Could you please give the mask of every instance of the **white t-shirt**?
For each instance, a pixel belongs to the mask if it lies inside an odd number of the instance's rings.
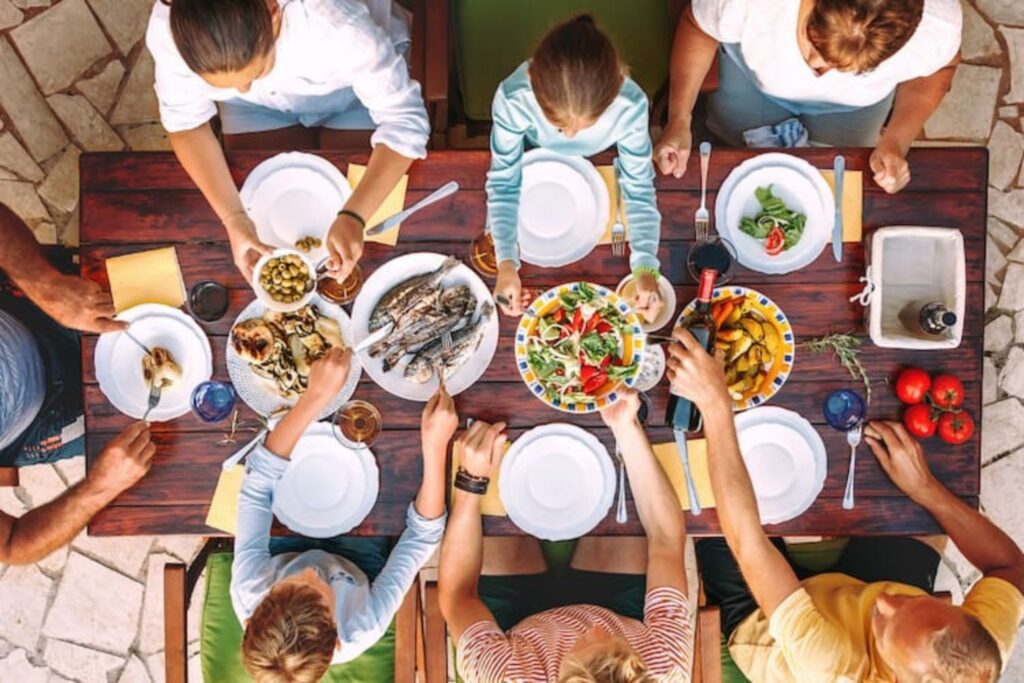
[[[386,11],[390,3],[368,0],[369,4],[356,0],[279,0],[282,24],[275,45],[275,63],[269,74],[254,81],[249,91],[244,94],[233,88],[215,88],[189,69],[175,46],[169,23],[170,7],[157,0],[152,11],[145,41],[155,61],[155,86],[162,124],[170,132],[189,130],[202,125],[216,114],[216,102],[229,100],[252,103],[283,112],[296,113],[305,125],[311,125],[325,113],[340,113],[357,99],[367,108],[377,128],[370,141],[374,145],[382,143],[406,157],[425,158],[429,124],[418,83],[409,77],[407,64],[394,47],[396,32],[404,32],[405,27],[388,19]]]
[[[854,107],[870,106],[885,98],[902,82],[930,75],[947,65],[958,53],[961,39],[962,15],[960,0],[925,0],[922,20],[908,42],[895,54],[871,71],[859,74],[830,70],[819,76],[803,59],[796,36],[800,0],[693,0],[692,9],[697,24],[703,31],[723,44],[737,46],[729,53],[742,59],[742,66],[763,93],[779,99],[800,102],[819,102]]]

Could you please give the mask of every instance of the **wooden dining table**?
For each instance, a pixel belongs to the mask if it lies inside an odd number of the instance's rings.
[[[856,507],[845,511],[841,503],[850,458],[845,435],[826,426],[822,412],[823,399],[836,388],[864,389],[830,354],[813,354],[798,344],[830,332],[853,333],[863,341],[860,360],[874,383],[869,418],[899,419],[902,409],[888,383],[901,368],[911,365],[958,375],[966,389],[965,408],[981,422],[987,166],[985,148],[916,148],[908,155],[913,179],[901,193],[888,195],[871,180],[868,148],[788,150],[819,168],[831,168],[835,153],[844,154],[848,170],[864,171],[863,213],[864,241],[844,244],[842,263],[836,263],[829,247],[809,266],[785,275],[765,275],[738,266],[732,282],[756,289],[774,300],[790,319],[798,343],[792,374],[770,404],[793,410],[812,422],[826,445],[828,466],[823,490],[807,512],[787,522],[767,527],[769,533],[792,535],[924,534],[939,531],[934,519],[893,485],[864,445],[856,464]],[[230,308],[222,320],[201,324],[213,348],[215,379],[228,380],[224,351],[233,322],[255,295],[233,263],[223,227],[203,197],[171,153],[86,153],[81,158],[81,269],[83,276],[107,285],[106,258],[167,245],[175,246],[187,288],[206,278],[221,283],[230,290]],[[867,338],[862,305],[852,298],[863,290],[866,245],[874,229],[894,225],[938,226],[962,231],[966,252],[966,305],[963,342],[954,350],[924,351],[878,348]],[[157,452],[148,475],[91,520],[91,535],[222,534],[204,524],[223,461],[250,434],[240,434],[238,443],[223,444],[229,423],[208,424],[191,414],[152,427]],[[437,151],[410,167],[406,206],[452,179],[461,185],[460,192],[405,221],[396,247],[367,243],[361,263],[366,274],[397,255],[423,251],[454,254],[468,263],[470,242],[483,229],[486,212],[485,180],[490,154],[476,151]],[[406,507],[415,495],[421,479],[420,416],[423,405],[386,394],[364,373],[354,396],[374,404],[382,414],[384,429],[372,447],[380,470],[380,493],[375,507],[353,535],[398,535],[404,528]],[[613,440],[597,414],[574,415],[558,412],[531,395],[515,367],[512,339],[518,321],[501,315],[498,350],[481,379],[455,399],[461,418],[507,421],[512,439],[539,424],[567,421],[592,431],[611,449]],[[694,213],[699,203],[699,175],[694,162],[681,179],[658,176],[656,183],[662,226],[659,254],[663,273],[675,287],[680,307],[695,296],[695,286],[686,270],[686,256],[694,238]],[[975,508],[980,494],[980,428],[967,443],[953,447],[934,438],[923,442],[927,460],[939,481]],[[87,463],[91,465],[109,439],[133,421],[113,408],[98,387],[92,361],[97,338],[86,334],[82,344]],[[581,261],[559,269],[522,267],[523,286],[536,290],[582,279],[613,287],[629,272],[627,257],[615,257],[605,244]],[[732,169],[757,151],[717,148],[710,159],[708,205],[713,207],[718,188]],[[669,390],[664,379],[649,395],[655,407],[647,430],[653,443],[672,442],[672,431],[663,425]],[[615,523],[613,508],[592,533],[610,535],[643,533],[629,493],[627,524]],[[236,185],[273,152],[239,152],[226,155]],[[715,508],[685,516],[692,535],[720,534]],[[484,526],[487,534],[522,534],[508,518],[487,517]],[[318,153],[345,172],[349,162],[366,163],[368,154]],[[239,400],[239,418],[251,419],[257,416]]]

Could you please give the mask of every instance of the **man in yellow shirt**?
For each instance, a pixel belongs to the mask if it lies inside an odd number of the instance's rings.
[[[921,586],[882,580],[881,572],[907,573],[899,567],[920,567],[923,563],[903,549],[894,558],[876,550],[873,565],[878,568],[867,582],[839,573],[821,574],[801,582],[790,563],[761,527],[755,495],[740,452],[721,363],[707,354],[687,330],[676,330],[677,343],[669,347],[668,373],[674,391],[693,401],[701,410],[708,442],[710,475],[724,537],[743,575],[737,591],[722,597],[723,630],[729,632],[730,652],[745,675],[754,682],[913,681],[995,681],[1007,661],[1024,609],[1024,556],[1012,540],[987,519],[952,494],[932,476],[920,445],[896,422],[870,422],[866,442],[892,481],[934,518],[983,576],[958,607],[933,597]],[[704,572],[706,581],[721,589],[728,578]],[[741,614],[745,600],[750,606]]]

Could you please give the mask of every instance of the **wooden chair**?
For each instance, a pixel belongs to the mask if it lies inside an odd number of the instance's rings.
[[[213,553],[230,551],[233,546],[230,539],[213,539],[206,543],[190,566],[178,563],[164,565],[164,622],[165,644],[165,674],[167,683],[188,683],[188,654],[187,611],[196,584]],[[395,619],[395,644],[394,683],[415,683],[424,679],[417,666],[417,650],[423,643],[420,585],[416,582],[407,594]]]

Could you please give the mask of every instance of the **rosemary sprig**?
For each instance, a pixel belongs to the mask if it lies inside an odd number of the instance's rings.
[[[232,414],[229,426],[229,431],[224,434],[222,439],[216,444],[219,446],[229,446],[237,443],[237,437],[240,432],[248,432],[255,433],[260,431],[266,424],[266,419],[262,417],[252,420],[239,420],[239,411],[236,409]]]
[[[871,380],[861,362],[859,357],[862,340],[851,333],[833,333],[801,343],[800,347],[812,353],[822,353],[831,352],[841,365],[846,368],[852,378],[863,383],[865,390],[867,404],[871,403],[872,394]]]

